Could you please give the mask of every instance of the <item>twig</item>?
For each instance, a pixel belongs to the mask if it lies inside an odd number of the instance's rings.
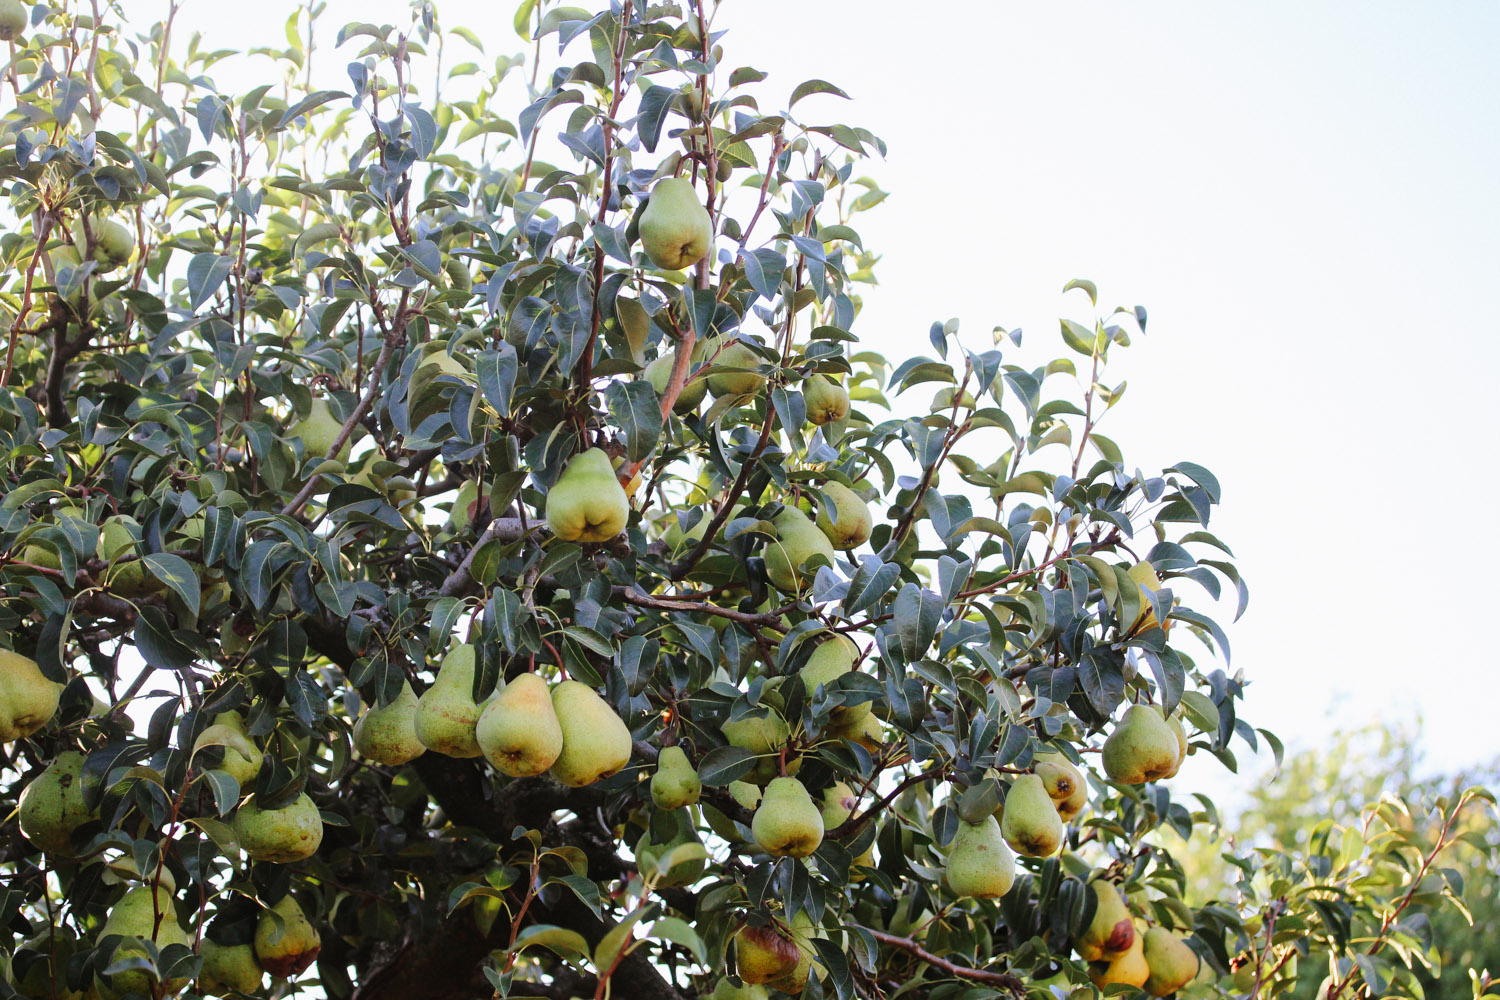
[[[905,952],[953,976],[1003,988],[1019,997],[1025,995],[1025,985],[1022,980],[1010,974],[993,972],[962,966],[946,960],[925,949],[922,945],[911,939],[868,928],[863,929],[878,942]]]

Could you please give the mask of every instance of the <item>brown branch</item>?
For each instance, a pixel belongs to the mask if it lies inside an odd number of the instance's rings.
[[[700,601],[692,601],[649,595],[633,587],[620,586],[613,589],[615,594],[630,603],[642,607],[660,610],[696,612],[718,616],[744,624],[770,628],[782,632],[788,631],[778,612],[752,613],[730,609]]]
[[[674,581],[683,579],[698,563],[716,538],[719,531],[728,518],[745,487],[757,460],[769,443],[775,420],[775,411],[767,398],[766,406],[767,412],[760,436],[752,452],[745,458],[730,492],[706,527],[696,546],[683,560],[671,568],[670,577]]]
[[[911,939],[868,928],[864,928],[877,942],[905,952],[934,967],[952,976],[1002,988],[1019,997],[1025,996],[1025,983],[1020,979],[1007,973],[992,972],[959,965],[948,961],[930,952],[917,942]]]

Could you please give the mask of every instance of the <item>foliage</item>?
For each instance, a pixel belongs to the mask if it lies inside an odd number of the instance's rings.
[[[36,5],[0,83],[9,96],[0,155],[9,208],[0,309],[9,336],[1,392],[0,627],[17,656],[0,663],[31,705],[62,695],[46,726],[8,745],[0,813],[64,751],[83,752],[82,795],[44,854],[7,819],[0,915],[14,940],[7,983],[35,995],[221,992],[265,967],[336,997],[579,996],[676,999],[705,994],[732,971],[737,931],[765,932],[797,959],[808,996],[1090,995],[1089,965],[1073,954],[1095,913],[1091,874],[1120,884],[1138,920],[1188,935],[1205,969],[1191,990],[1212,995],[1260,935],[1261,902],[1333,878],[1340,897],[1301,892],[1330,928],[1305,938],[1346,953],[1384,913],[1395,954],[1421,953],[1418,919],[1447,899],[1400,841],[1405,811],[1382,803],[1380,835],[1349,840],[1356,868],[1328,866],[1322,831],[1306,861],[1275,853],[1243,864],[1245,903],[1186,906],[1183,869],[1155,831],[1203,835],[1213,803],[1175,800],[1166,781],[1124,785],[1091,764],[1126,702],[1156,704],[1184,725],[1192,748],[1236,768],[1235,745],[1281,747],[1238,714],[1243,687],[1222,625],[1188,602],[1243,611],[1248,595],[1228,547],[1207,530],[1220,483],[1198,463],[1142,473],[1098,426],[1126,392],[1111,366],[1147,325],[1142,307],[1061,322],[1064,357],[1026,362],[1019,330],[966,347],[954,322],[932,324],[929,354],[894,363],[860,348],[853,330],[877,259],[855,226],[885,195],[858,167],[884,144],[866,129],[808,116],[842,92],[811,79],[770,112],[760,72],[727,60],[700,2],[583,9],[526,0],[514,19],[526,56],[497,56],[421,3],[405,27],[352,23],[337,34],[349,87],[311,89],[311,7],[291,16],[276,81],[230,96],[213,85],[214,67],[236,55],[173,32],[175,13],[139,35],[101,5]],[[1053,858],[1025,858],[1000,899],[957,898],[942,876],[960,824],[982,826],[1045,748],[1084,768],[1089,798]],[[556,683],[564,769],[508,779],[469,733],[493,693],[527,672]],[[641,232],[667,257],[702,228],[681,202],[644,212],[655,183],[685,177],[706,206],[715,247],[687,273],[650,265]],[[856,669],[800,674],[836,635],[851,638]],[[649,781],[664,748],[682,747],[700,779],[657,783]],[[380,741],[352,750],[355,720],[382,707]],[[1397,968],[1384,960],[1350,967],[1346,992]],[[755,814],[755,785],[772,781],[786,814]],[[632,490],[625,531],[591,541],[618,513],[621,484]],[[1064,291],[1097,312],[1096,287],[1074,280]]]

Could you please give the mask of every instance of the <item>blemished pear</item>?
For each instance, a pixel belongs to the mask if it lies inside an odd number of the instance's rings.
[[[707,388],[715,397],[736,396],[759,392],[767,378],[756,370],[763,361],[760,355],[739,339],[733,339],[720,349],[718,343],[706,349],[707,359],[712,365],[748,370],[716,372],[707,376]]]
[[[1135,704],[1128,708],[1105,742],[1101,756],[1104,769],[1112,780],[1128,784],[1139,784],[1164,778],[1175,770],[1179,762],[1179,745],[1175,735],[1156,709],[1148,705]]]
[[[853,669],[859,648],[846,636],[839,634],[820,643],[798,673],[810,698],[819,687],[828,685]],[[835,727],[850,728],[861,722],[871,712],[871,702],[866,702],[835,708],[831,714],[831,720]]]
[[[191,949],[194,942],[179,922],[171,889],[164,885],[153,886],[137,886],[128,890],[112,908],[98,935],[99,939],[118,934],[126,938],[113,953],[112,966],[133,955],[145,956],[147,952],[140,940],[153,941],[158,948],[163,950],[172,945],[180,945]],[[139,968],[134,968],[100,979],[101,995],[119,998],[130,993],[153,997],[155,981],[149,973]],[[163,984],[168,995],[178,993],[187,986],[187,979],[173,979]]]
[[[767,853],[776,856],[809,857],[822,842],[824,830],[821,812],[801,782],[791,777],[777,777],[768,784],[752,819],[752,832],[758,845]]]
[[[1107,961],[1123,956],[1134,943],[1137,936],[1129,909],[1118,889],[1113,883],[1098,878],[1089,883],[1096,897],[1095,914],[1090,924],[1075,941],[1075,947],[1082,959],[1092,962]]]
[[[83,754],[75,751],[65,751],[23,790],[18,803],[18,820],[21,831],[32,843],[45,852],[62,856],[73,856],[75,852],[72,841],[73,832],[94,817],[85,801],[81,774],[86,759]]]
[[[820,426],[846,417],[850,409],[850,398],[847,390],[841,385],[821,375],[814,375],[805,381],[802,388],[808,420],[812,423]]]
[[[1143,953],[1150,973],[1145,984],[1146,991],[1156,997],[1166,997],[1187,985],[1198,975],[1200,959],[1197,953],[1183,941],[1166,929],[1156,926],[1147,930],[1144,936]]]
[[[417,737],[426,748],[454,758],[480,757],[481,750],[476,738],[476,727],[483,709],[472,698],[477,650],[472,644],[460,644],[452,648],[443,659],[433,684],[419,697],[414,715],[414,727]]]
[[[46,678],[35,661],[11,650],[0,650],[0,743],[8,743],[30,736],[44,726],[56,714],[63,686]]]
[[[233,825],[240,846],[252,860],[273,862],[285,864],[303,860],[316,852],[323,836],[323,824],[320,813],[310,797],[304,793],[287,805],[279,808],[261,809],[253,795],[237,809]]]
[[[795,941],[774,925],[758,926],[746,925],[735,934],[736,972],[745,983],[756,985],[769,982],[793,971],[799,962],[799,950]]]
[[[827,536],[797,508],[787,503],[772,520],[778,535],[778,539],[765,543],[764,558],[767,576],[773,586],[786,593],[794,593],[816,576],[816,567],[802,568],[803,564],[817,556],[822,556],[830,566],[834,564],[835,552]]]
[[[288,436],[301,438],[304,445],[304,461],[324,458],[332,448],[342,428],[342,423],[333,414],[326,399],[314,397],[311,402],[309,414],[289,429]],[[347,463],[352,446],[352,434],[332,458]]]
[[[855,549],[869,540],[873,526],[873,518],[866,502],[851,489],[838,482],[829,482],[822,485],[821,489],[833,502],[832,512],[825,506],[819,509],[815,523],[836,549],[843,550]]]
[[[1035,754],[1034,772],[1041,778],[1063,822],[1070,822],[1087,805],[1088,799],[1087,783],[1082,773],[1060,753],[1044,751]]]
[[[681,414],[689,413],[695,410],[706,396],[708,388],[707,380],[701,377],[691,378],[691,365],[688,376],[674,404],[674,412]],[[669,351],[646,366],[643,376],[652,386],[659,396],[664,395],[667,390],[675,360],[673,353]]]
[[[353,748],[365,759],[388,766],[400,766],[422,755],[427,749],[417,735],[414,721],[419,701],[409,682],[403,681],[401,693],[389,705],[373,706],[361,715],[353,730]]]
[[[821,809],[821,814],[825,831],[834,830],[850,818],[858,803],[858,797],[847,783],[840,781],[824,790]]]
[[[672,177],[658,181],[640,218],[639,229],[643,248],[654,265],[665,270],[683,270],[694,265],[708,254],[713,237],[710,217],[689,179]]]
[[[1049,857],[1060,848],[1065,831],[1063,823],[1041,777],[1035,774],[1026,774],[1018,777],[1012,784],[1005,800],[1001,827],[1003,839],[1019,854],[1029,857]]]
[[[811,916],[806,909],[802,909],[792,918],[787,928],[798,950],[797,964],[791,971],[769,982],[769,986],[798,997],[805,988],[813,967],[816,953],[813,939],[824,935],[813,925]]]
[[[256,958],[264,969],[279,978],[293,978],[310,966],[320,952],[321,943],[320,934],[293,896],[288,894],[260,915],[254,937],[254,949]]]
[[[949,847],[945,876],[950,889],[957,895],[978,898],[997,898],[1006,894],[1013,885],[1015,877],[1015,861],[1011,850],[1002,836],[999,823],[990,815],[977,824],[961,822]]]
[[[592,448],[573,456],[547,495],[545,509],[547,526],[554,536],[564,541],[605,542],[624,531],[630,515],[629,498],[616,476],[609,456],[600,448]]]
[[[659,755],[657,769],[650,782],[650,789],[653,802],[658,809],[673,810],[697,803],[701,795],[701,782],[698,775],[681,746],[673,745],[663,749]]]
[[[204,747],[217,745],[222,748],[222,762],[215,768],[229,775],[243,788],[252,783],[261,770],[264,754],[255,744],[246,729],[243,717],[237,710],[219,714],[194,742],[194,753]]]
[[[226,997],[234,993],[252,994],[264,985],[265,970],[260,964],[251,943],[222,945],[205,936],[199,944],[199,953],[203,961],[198,983],[199,991],[209,996]]]
[[[1089,967],[1089,976],[1095,986],[1101,990],[1110,985],[1125,984],[1138,988],[1144,986],[1151,973],[1144,954],[1143,934],[1135,934],[1129,947],[1124,953],[1108,961],[1092,962]]]
[[[630,731],[611,706],[591,687],[575,680],[565,680],[552,689],[552,702],[563,733],[563,749],[549,771],[563,785],[577,787],[588,785],[617,773],[629,763],[632,747]]]
[[[512,680],[485,704],[476,728],[476,738],[485,758],[498,770],[511,777],[528,777],[542,774],[554,765],[563,749],[563,730],[553,706],[551,693],[545,680],[536,673],[524,673]]]

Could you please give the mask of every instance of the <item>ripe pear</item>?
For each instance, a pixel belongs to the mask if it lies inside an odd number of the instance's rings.
[[[808,420],[812,423],[820,426],[847,416],[850,408],[850,398],[847,390],[841,385],[821,375],[814,375],[805,381],[802,387]]]
[[[32,843],[45,852],[65,856],[75,856],[72,840],[73,831],[94,817],[84,798],[82,772],[85,756],[77,751],[65,751],[23,790],[18,803],[18,818],[21,831]]]
[[[125,938],[113,954],[111,966],[133,955],[146,956],[146,950],[140,941],[153,941],[160,951],[174,944],[193,948],[192,938],[179,923],[171,889],[163,885],[154,886],[144,885],[129,889],[111,909],[98,935],[100,939],[117,934]],[[156,995],[152,976],[142,969],[130,969],[100,980],[101,995],[107,998],[117,998],[132,993],[148,997]],[[188,985],[187,979],[172,979],[163,984],[168,995],[180,992]]]
[[[329,454],[342,428],[342,423],[334,415],[326,400],[318,396],[312,399],[308,416],[292,426],[288,431],[289,437],[300,437],[304,445],[304,461],[324,458]],[[348,460],[352,445],[352,438],[344,442],[337,454],[331,457],[344,463]]]
[[[319,954],[321,942],[319,933],[293,897],[289,894],[261,914],[254,936],[254,952],[261,966],[275,977],[292,978],[308,968]]]
[[[815,851],[823,839],[824,829],[821,812],[801,782],[791,777],[777,777],[768,784],[752,819],[752,832],[758,845],[767,853],[776,856],[807,857]]]
[[[709,214],[697,195],[690,181],[684,178],[671,177],[660,180],[653,188],[646,207],[640,218],[639,229],[643,248],[654,265],[665,270],[685,270],[708,255],[713,234]]]
[[[796,941],[774,925],[756,926],[745,925],[735,934],[736,972],[745,983],[756,985],[769,982],[792,972],[799,962],[800,954]]]
[[[10,650],[0,650],[0,743],[9,743],[31,735],[46,725],[57,711],[63,685],[47,679],[42,673],[34,660]]]
[[[675,745],[663,748],[659,756],[657,769],[650,782],[650,789],[653,802],[658,809],[673,810],[697,803],[701,795],[701,782],[682,747]]]
[[[1026,774],[1018,777],[1011,785],[1004,804],[1003,820],[1001,826],[1003,839],[1019,854],[1029,857],[1049,857],[1060,848],[1064,834],[1063,823],[1041,777],[1035,774]]]
[[[1075,947],[1081,958],[1089,962],[1109,961],[1124,955],[1135,942],[1137,935],[1128,906],[1115,884],[1096,878],[1090,884],[1097,901],[1094,917],[1075,942]]]
[[[886,740],[886,735],[880,719],[872,713],[868,713],[846,727],[834,726],[834,735],[847,739],[861,746],[872,755],[878,754],[884,747]]]
[[[511,777],[528,777],[542,774],[555,763],[563,749],[563,733],[546,681],[535,673],[524,673],[512,680],[486,703],[476,728],[476,738],[485,758],[498,770]]]
[[[802,993],[812,970],[816,953],[813,938],[824,936],[813,925],[810,914],[804,909],[799,911],[787,927],[798,950],[797,964],[791,971],[769,982],[770,987],[798,996]]]
[[[476,738],[476,727],[483,710],[474,700],[472,693],[477,650],[473,645],[461,644],[453,647],[444,657],[434,682],[418,699],[413,721],[416,736],[426,748],[456,758],[480,757],[481,751]]]
[[[819,644],[798,673],[810,698],[819,687],[830,684],[841,676],[853,670],[855,660],[858,654],[858,647],[846,636],[840,634]],[[852,706],[840,706],[831,712],[831,720],[834,726],[847,729],[860,723],[871,712],[871,702],[863,702]]]
[[[1188,752],[1189,746],[1187,736],[1180,719],[1174,715],[1166,715],[1162,712],[1167,725],[1171,729],[1176,740],[1178,749],[1177,762],[1163,778],[1168,779],[1175,777]],[[1161,707],[1157,705],[1158,711],[1161,711]]]
[[[1166,997],[1184,987],[1196,977],[1199,971],[1200,961],[1198,954],[1183,941],[1164,928],[1157,926],[1147,930],[1144,936],[1143,953],[1149,969],[1149,975],[1145,985],[1147,992],[1156,997]]]
[[[548,529],[562,541],[603,542],[613,538],[625,529],[630,513],[629,497],[616,478],[609,456],[599,448],[592,448],[573,456],[546,497],[545,511]]]
[[[709,1000],[768,1000],[768,993],[763,985],[747,983],[736,988],[728,977],[719,979],[712,992],[708,994]]]
[[[204,747],[216,745],[222,747],[223,757],[217,769],[231,776],[243,788],[252,783],[261,770],[264,754],[255,744],[246,729],[243,717],[238,711],[230,711],[217,716],[212,724],[204,729],[193,745],[195,754]]]
[[[1092,962],[1089,967],[1089,976],[1095,986],[1101,990],[1110,985],[1123,983],[1138,988],[1145,985],[1150,975],[1150,971],[1143,949],[1143,934],[1135,934],[1128,949],[1118,957],[1108,961]]]
[[[799,510],[788,503],[772,520],[778,535],[777,539],[766,544],[764,555],[767,576],[773,586],[786,593],[794,593],[804,584],[811,581],[816,574],[816,567],[801,568],[804,563],[816,556],[822,555],[830,566],[835,562],[835,554],[831,541]]]
[[[28,7],[19,0],[0,0],[0,41],[11,41],[20,37],[29,21]]]
[[[824,791],[821,814],[825,831],[834,830],[850,818],[858,803],[858,797],[846,782],[839,781]]]
[[[427,749],[416,734],[415,721],[418,699],[409,683],[404,681],[399,696],[388,705],[371,707],[360,716],[353,729],[353,747],[365,759],[389,766],[400,766],[422,755]]]
[[[719,343],[706,350],[710,364],[748,370],[719,372],[707,376],[707,388],[716,397],[735,396],[759,392],[767,377],[756,371],[764,359],[740,339],[732,339],[719,350]]]
[[[1087,805],[1088,797],[1087,783],[1082,773],[1060,753],[1044,751],[1035,754],[1034,772],[1040,777],[1063,822],[1070,822]]]
[[[1007,894],[1015,880],[1015,860],[1001,833],[1000,824],[990,815],[977,824],[960,822],[949,848],[945,876],[951,890],[960,897],[997,898]]]
[[[708,386],[706,378],[692,378],[688,376],[674,405],[674,412],[681,414],[692,412],[699,406],[707,394]],[[644,377],[652,386],[659,396],[665,394],[675,361],[673,352],[668,352],[648,364],[643,373]]]
[[[574,787],[588,785],[617,773],[629,763],[632,750],[632,740],[629,730],[613,709],[593,688],[578,681],[565,680],[552,690],[552,703],[561,727],[563,738],[562,752],[550,769],[553,777],[563,784]]]
[[[1154,592],[1162,589],[1163,583],[1152,565],[1148,562],[1142,561],[1132,566],[1128,571],[1129,577],[1148,592]],[[1164,631],[1170,629],[1171,622],[1159,623],[1148,598],[1142,595],[1143,610],[1132,630],[1138,632],[1160,625]]]
[[[198,990],[208,996],[226,997],[236,993],[253,994],[263,986],[265,971],[258,961],[253,944],[222,945],[206,937],[199,944],[199,953],[203,960],[198,985]]]
[[[819,508],[816,524],[837,550],[848,550],[856,548],[869,540],[873,525],[872,515],[866,502],[851,489],[838,482],[827,482],[820,488],[833,502],[833,512],[836,516],[836,522],[826,507]]]
[[[1160,779],[1174,771],[1179,762],[1179,746],[1175,735],[1156,709],[1148,705],[1135,704],[1128,708],[1105,742],[1101,756],[1104,769],[1112,780],[1128,784],[1139,784]]]
[[[291,864],[309,857],[317,851],[323,836],[323,822],[316,806],[308,795],[304,793],[282,808],[261,809],[253,795],[237,809],[233,825],[240,846],[252,860]]]
[[[752,771],[744,777],[744,781],[763,786],[780,773],[779,756],[790,735],[789,726],[781,716],[773,711],[763,711],[723,723],[722,732],[728,744],[749,750],[760,758]],[[800,762],[788,761],[788,770],[795,770]]]

